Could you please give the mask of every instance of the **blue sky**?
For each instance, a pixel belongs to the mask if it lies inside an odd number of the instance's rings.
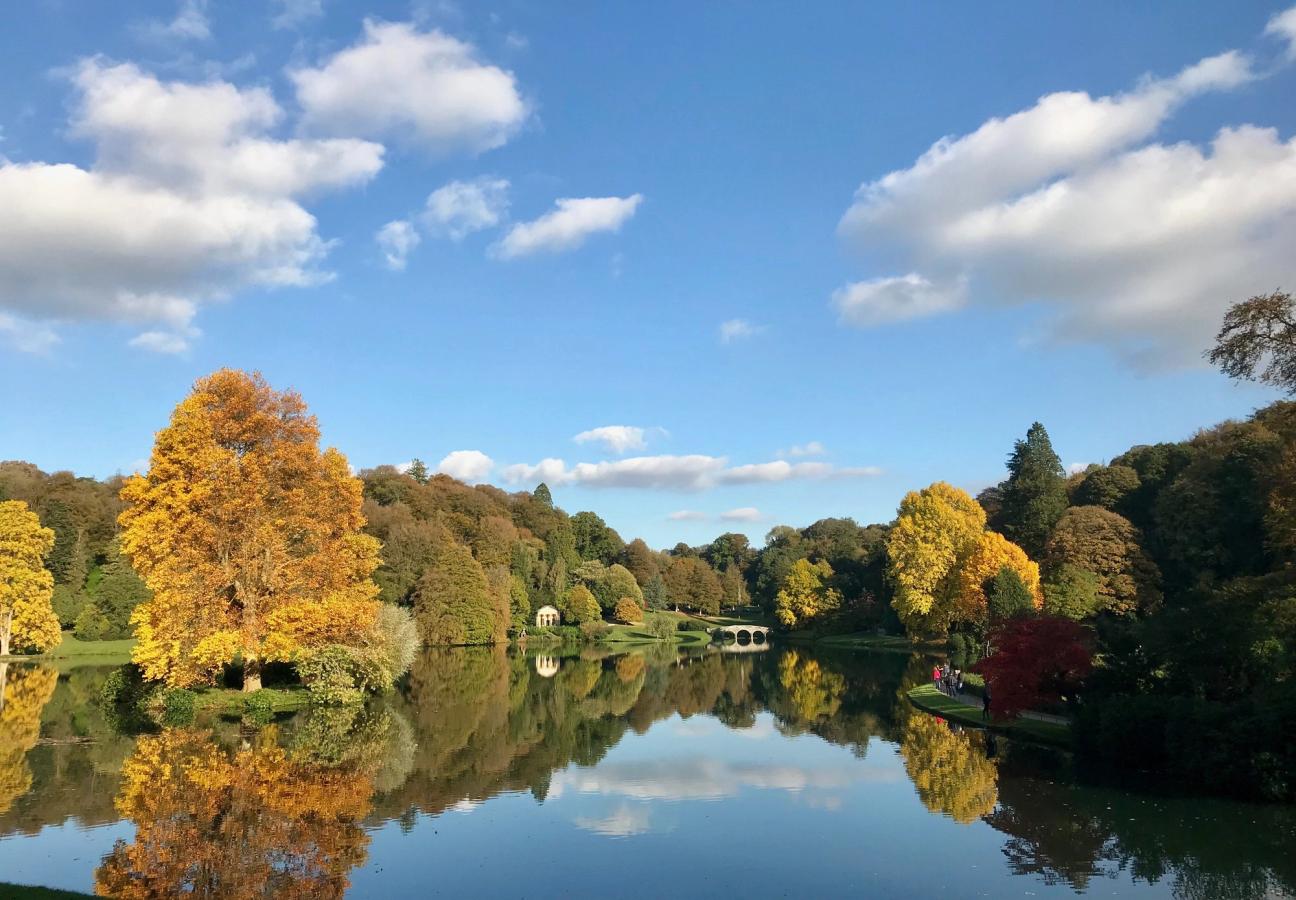
[[[300,389],[332,442],[359,468],[418,457],[460,475],[520,489],[545,476],[567,510],[594,508],[622,532],[664,546],[838,515],[887,522],[903,492],[941,478],[974,491],[999,479],[1012,441],[1041,419],[1066,464],[1105,460],[1135,443],[1175,439],[1275,399],[1273,391],[1227,383],[1199,359],[1229,302],[1296,281],[1296,8],[1272,4],[820,4],[794,15],[785,4],[735,4],[341,3],[334,0],[93,4],[44,0],[6,18],[0,61],[0,456],[100,476],[134,469],[192,380],[222,365],[261,370],[274,385]]]

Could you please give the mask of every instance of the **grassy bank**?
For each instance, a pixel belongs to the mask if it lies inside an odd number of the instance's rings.
[[[707,621],[681,613],[667,612],[651,613],[651,616],[667,618],[675,629],[669,642],[682,646],[691,646],[704,645],[710,642],[710,634],[706,629],[712,626]],[[633,625],[611,624],[608,633],[599,639],[602,643],[625,644],[661,643],[661,640],[650,632],[646,623]],[[680,631],[680,623],[686,623],[688,627]]]
[[[61,672],[82,666],[100,666],[119,665],[129,662],[131,650],[135,642],[133,638],[107,641],[81,641],[69,632],[65,632],[59,645],[45,654],[29,655],[16,655],[3,658],[8,661],[32,661],[50,664]]]
[[[1008,723],[989,722],[982,720],[981,708],[966,705],[944,694],[929,682],[912,689],[907,694],[910,701],[919,709],[970,726],[987,729],[1016,739],[1036,742],[1069,749],[1071,745],[1071,734],[1069,726],[1022,717]]]

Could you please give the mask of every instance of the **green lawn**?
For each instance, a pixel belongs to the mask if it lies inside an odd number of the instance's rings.
[[[951,698],[937,689],[933,684],[927,683],[910,690],[907,695],[911,702],[920,709],[961,723],[1003,733],[1013,738],[1069,748],[1071,739],[1069,726],[1022,717],[1010,723],[985,722],[979,707],[969,706]]]
[[[246,695],[240,689],[226,688],[207,688],[195,691],[195,711],[238,714],[243,712]],[[271,701],[271,709],[275,712],[284,712],[302,709],[310,703],[310,694],[302,685],[266,688],[262,691]]]
[[[673,634],[673,643],[684,646],[704,645],[710,642],[710,635],[705,629],[712,626],[706,620],[684,614],[666,611],[650,613],[655,617],[668,617],[678,630],[678,622],[689,622],[693,627],[686,631],[676,630]],[[607,635],[599,640],[606,643],[660,643],[659,639],[652,635],[644,624],[634,625],[612,624]]]
[[[108,641],[80,641],[70,632],[64,632],[60,644],[46,654],[11,656],[10,660],[50,662],[61,672],[82,666],[120,665],[129,662],[130,652],[135,642],[133,638]]]

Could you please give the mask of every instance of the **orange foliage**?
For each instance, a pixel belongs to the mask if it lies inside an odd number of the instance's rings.
[[[359,824],[370,811],[372,779],[352,769],[322,767],[294,759],[276,743],[276,729],[264,729],[250,746],[231,755],[220,747],[209,730],[193,728],[140,737],[133,755],[123,765],[123,785],[116,808],[137,826],[134,843],[119,841],[96,873],[96,892],[116,898],[152,898],[174,896],[236,900],[247,898],[342,898],[348,886],[348,872],[365,860],[368,838]]]
[[[182,687],[207,680],[222,666],[242,654],[250,687],[258,686],[261,660],[292,660],[303,650],[346,641],[370,627],[378,614],[377,588],[369,578],[378,563],[378,542],[362,533],[362,486],[337,450],[319,450],[317,425],[297,393],[275,391],[259,376],[223,369],[197,382],[192,393],[175,409],[169,425],[157,434],[148,473],[128,480],[121,493],[128,506],[121,516],[123,550],[153,593],[133,615],[138,641],[132,657],[148,677]]]

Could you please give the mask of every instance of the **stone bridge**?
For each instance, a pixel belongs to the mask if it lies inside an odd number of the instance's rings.
[[[712,640],[723,642],[727,636],[732,636],[736,642],[741,642],[745,639],[750,645],[764,645],[768,643],[771,628],[767,626],[742,624],[718,626],[711,629]]]

